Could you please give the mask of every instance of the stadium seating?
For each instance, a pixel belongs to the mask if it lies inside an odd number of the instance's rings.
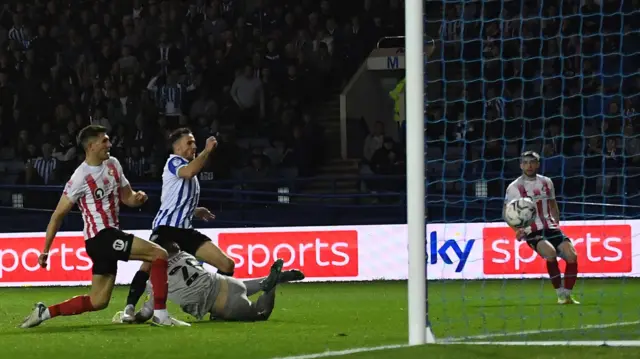
[[[84,5],[71,8],[64,27],[48,20],[48,13],[33,2],[20,2],[2,14],[0,25],[8,32],[0,50],[0,80],[3,84],[0,136],[0,170],[3,188],[0,203],[5,219],[23,211],[11,207],[48,208],[50,201],[37,195],[41,191],[56,191],[82,156],[64,157],[72,147],[78,128],[91,122],[105,124],[113,128],[114,154],[121,157],[129,176],[157,196],[158,175],[165,159],[165,131],[180,125],[191,125],[199,141],[218,132],[226,160],[206,167],[201,179],[212,205],[223,212],[220,222],[265,225],[364,223],[399,223],[404,221],[403,168],[391,167],[380,173],[367,159],[362,162],[361,192],[340,190],[315,196],[306,192],[313,180],[307,170],[298,169],[320,150],[310,129],[294,142],[293,129],[305,125],[300,118],[351,76],[381,36],[402,34],[403,24],[391,4],[366,2],[364,6],[349,2],[310,1],[304,5],[275,3],[264,9],[221,7],[217,10],[152,2],[143,11]],[[635,121],[638,96],[637,11],[626,0],[620,9],[578,7],[570,2],[544,1],[544,11],[516,1],[458,4],[429,1],[426,10],[426,33],[438,43],[436,53],[426,62],[429,69],[440,69],[427,74],[429,95],[426,101],[428,210],[431,221],[497,220],[505,184],[519,174],[518,155],[523,149],[535,149],[543,155],[545,172],[553,178],[568,213],[578,217],[600,218],[606,215],[632,216],[634,209],[571,204],[575,202],[638,204],[638,127]],[[252,64],[266,94],[265,113],[240,110],[231,92],[236,72],[248,64]],[[276,164],[273,177],[254,182],[243,170],[251,156],[282,151],[271,147],[278,138],[301,155]],[[196,91],[185,92],[178,113],[164,113],[160,93],[147,90],[147,83],[157,73],[163,86],[167,75],[175,74],[185,87],[196,86]],[[231,31],[205,26],[207,11],[219,12]],[[43,143],[51,143],[57,169],[48,174],[43,161]],[[181,13],[163,33],[153,17],[172,12]],[[146,207],[134,222],[145,226],[154,209]],[[604,150],[609,136],[616,138],[614,156]],[[319,25],[308,24],[311,12],[321,15]],[[335,203],[335,198],[350,197],[347,209]],[[372,129],[360,126],[355,129],[364,139]],[[158,62],[169,44],[169,63]],[[354,33],[352,15],[358,15],[360,30]],[[123,19],[122,24],[103,18],[96,11],[109,13],[106,18]],[[285,201],[277,196],[278,188],[289,192]],[[287,75],[289,64],[297,68],[298,76]],[[329,74],[322,86],[308,85]],[[319,51],[326,46],[332,53],[327,59]],[[394,147],[402,157],[403,143],[397,141]],[[289,27],[290,13],[294,15],[295,28]],[[230,51],[222,51],[229,36]],[[339,20],[335,31],[329,19]],[[307,217],[305,211],[324,215]],[[252,193],[258,187],[269,193]],[[213,1],[215,8],[227,1]]]

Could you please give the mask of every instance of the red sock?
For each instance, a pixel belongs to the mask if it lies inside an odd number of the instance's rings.
[[[154,307],[157,310],[162,309],[166,309],[166,305],[168,289],[168,276],[167,271],[168,265],[167,260],[163,259],[158,259],[153,261],[150,273],[150,280],[153,287]]]
[[[557,261],[546,261],[547,269],[549,275],[551,280],[551,282],[554,288],[557,289],[561,287],[562,283],[561,273]]]
[[[51,318],[58,316],[70,316],[88,312],[94,311],[94,308],[91,302],[90,297],[85,295],[86,296],[77,296],[70,299],[64,302],[57,304],[48,307]]]
[[[571,290],[574,286],[576,282],[578,273],[578,266],[577,262],[573,263],[566,263],[565,276],[564,275],[565,284],[565,288]]]

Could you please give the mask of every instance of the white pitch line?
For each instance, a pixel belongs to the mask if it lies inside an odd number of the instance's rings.
[[[586,346],[593,347],[600,346],[623,347],[640,347],[640,340],[624,340],[602,341],[583,341],[579,340],[577,341],[524,341],[488,342],[456,342],[440,343],[444,345],[484,345],[507,346]]]
[[[465,340],[497,338],[502,337],[530,335],[559,332],[598,329],[604,329],[623,326],[639,325],[640,321],[632,321],[595,325],[587,325],[573,328],[534,330],[506,333],[497,333],[445,339],[439,340],[435,344],[460,345],[460,344],[481,345],[511,345],[552,346],[560,346],[564,345],[579,346],[598,346],[602,345],[617,346],[640,346],[640,341],[525,341],[493,342],[489,341],[481,342],[464,342]],[[360,353],[394,349],[409,347],[409,344],[398,344],[373,347],[365,347],[336,351],[328,351],[320,353],[308,354],[272,358],[275,359],[311,359],[333,357]]]
[[[623,322],[603,324],[593,325],[585,325],[580,327],[566,328],[544,329],[502,333],[491,333],[487,334],[462,337],[444,338],[439,341],[443,342],[454,342],[478,339],[485,339],[505,337],[518,336],[531,335],[560,332],[599,329],[604,329],[624,326],[639,325],[640,321],[631,321],[629,322]]]
[[[398,345],[391,345],[372,347],[366,347],[349,349],[345,350],[335,351],[328,351],[320,353],[312,354],[298,355],[296,356],[278,357],[272,359],[310,359],[331,357],[354,354],[366,352],[380,351],[383,350],[403,348],[410,346],[407,344],[400,344]]]

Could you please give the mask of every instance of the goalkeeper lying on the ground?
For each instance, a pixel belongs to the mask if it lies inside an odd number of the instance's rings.
[[[181,307],[183,311],[200,320],[209,312],[211,318],[233,321],[250,321],[267,320],[271,314],[275,305],[276,285],[280,283],[300,280],[304,279],[304,274],[298,270],[282,271],[283,262],[280,258],[271,265],[270,275],[264,278],[244,281],[210,272],[203,268],[194,256],[180,250],[176,243],[170,243],[171,248],[166,248],[169,254],[168,265],[169,276],[168,281],[169,288],[168,299]],[[153,296],[151,284],[147,283],[147,292],[149,296],[141,310],[135,314],[136,323],[143,323],[149,320],[153,315]],[[251,302],[248,297],[262,290],[264,292],[255,302]],[[113,321],[120,322],[124,312],[120,311],[114,316]]]

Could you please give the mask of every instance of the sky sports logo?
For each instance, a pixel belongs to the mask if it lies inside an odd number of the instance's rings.
[[[454,234],[458,239],[454,238],[442,240],[439,239],[437,231],[432,231],[428,233],[426,244],[426,253],[427,263],[430,265],[435,265],[441,262],[447,265],[455,265],[455,272],[460,274],[464,270],[468,260],[469,259],[476,241],[475,239],[466,239],[459,233]]]
[[[477,240],[472,233],[453,232],[453,236],[443,231],[428,231],[426,243],[427,264],[431,266],[437,265],[445,271],[449,271],[448,266],[453,267],[455,273],[463,273],[471,262],[482,261],[482,272],[486,275],[505,275],[546,274],[546,267],[543,259],[529,247],[526,241],[517,241],[513,229],[506,227],[484,227],[480,237],[481,247],[474,252]],[[562,226],[563,233],[571,239],[578,255],[578,261],[582,274],[631,273],[633,268],[632,227],[626,225],[604,225]],[[480,272],[479,266],[475,266],[471,270]]]

